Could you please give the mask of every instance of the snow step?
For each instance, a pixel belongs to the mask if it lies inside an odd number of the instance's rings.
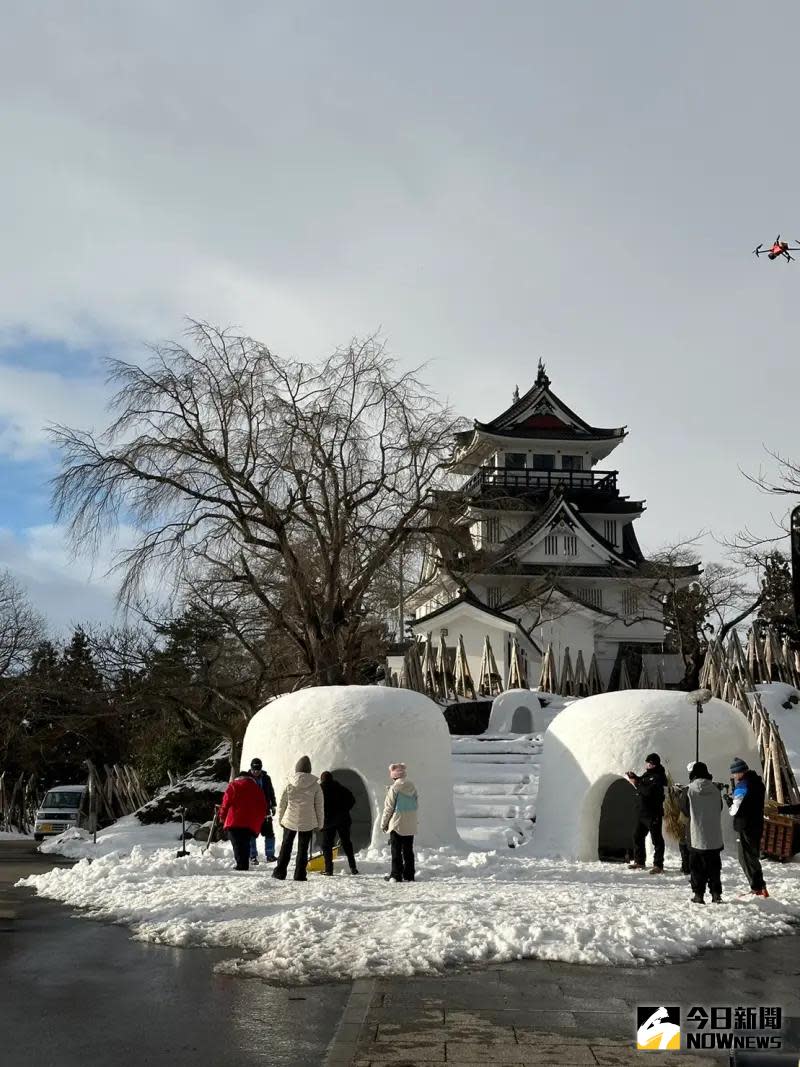
[[[525,794],[528,783],[526,775],[511,782],[489,782],[485,781],[475,782],[468,782],[460,779],[454,783],[454,793],[456,797],[463,796],[492,798],[509,797]]]
[[[492,752],[482,753],[479,759],[474,759],[474,754],[455,751],[452,756],[455,762],[476,762],[490,764],[498,763],[501,764],[525,764],[530,763],[532,756],[539,754],[508,753]]]
[[[457,802],[455,806],[455,812],[457,820],[466,819],[472,820],[501,819],[513,820],[518,819],[531,819],[536,811],[534,803],[520,804],[497,803],[487,804],[474,804]]]

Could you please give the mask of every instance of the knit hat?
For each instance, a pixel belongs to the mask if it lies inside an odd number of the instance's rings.
[[[295,772],[302,773],[311,773],[311,763],[310,759],[307,755],[301,757],[297,762],[295,768]]]
[[[708,770],[707,765],[701,761],[694,762],[694,764],[689,774],[689,780],[692,781],[701,778],[712,780],[712,776]]]
[[[251,760],[250,766],[251,770],[257,771],[261,771],[263,765],[261,759],[256,757]]]
[[[691,761],[687,766],[687,771],[690,775],[695,765],[696,761]]]
[[[661,761],[659,755],[655,753],[651,753],[645,756],[645,763],[652,763],[660,766]]]
[[[401,763],[393,763],[389,765],[389,773],[392,780],[402,779],[406,777],[407,769],[405,763],[399,762]]]
[[[749,768],[746,762],[739,757],[736,757],[730,765],[730,773],[733,774],[742,773],[746,772]]]

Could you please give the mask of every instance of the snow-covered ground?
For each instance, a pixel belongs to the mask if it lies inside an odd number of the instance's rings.
[[[401,885],[387,884],[388,855],[375,850],[359,855],[359,877],[310,875],[308,883],[276,882],[264,865],[250,872],[235,872],[228,845],[215,844],[204,854],[199,843],[189,842],[189,857],[178,858],[180,824],[142,825],[132,816],[99,833],[97,843],[80,830],[46,842],[41,849],[81,860],[75,867],[28,878],[22,882],[43,895],[83,909],[88,917],[127,924],[137,939],[179,946],[208,946],[229,948],[235,957],[217,966],[222,971],[284,983],[306,983],[368,976],[437,973],[457,966],[529,958],[592,963],[665,962],[689,957],[702,948],[728,946],[793,931],[800,922],[800,862],[764,865],[770,899],[751,898],[734,854],[724,853],[723,885],[725,906],[692,905],[687,880],[674,872],[676,857],[667,857],[668,874],[654,878],[617,865],[534,858],[529,841],[539,782],[541,737],[505,735],[452,738],[454,790],[458,828],[467,846],[418,851],[419,882]],[[800,710],[782,708],[789,687],[759,687],[770,714],[779,722],[795,770],[800,772]]]
[[[0,840],[29,840],[31,835],[23,834],[16,831],[0,831]]]
[[[800,920],[800,864],[765,865],[770,899],[735,899],[747,889],[736,861],[728,855],[723,872],[725,906],[693,906],[686,879],[675,873],[656,878],[615,865],[531,859],[526,847],[498,852],[431,850],[418,853],[420,880],[413,884],[386,884],[387,856],[374,852],[359,857],[359,877],[310,875],[307,883],[276,882],[265,865],[247,873],[232,870],[229,846],[215,845],[205,854],[192,842],[189,857],[176,859],[177,840],[159,848],[148,826],[143,843],[128,853],[114,849],[108,834],[99,840],[98,858],[23,880],[41,894],[84,909],[88,917],[127,924],[137,939],[170,945],[227,947],[237,956],[217,966],[221,971],[283,983],[306,983],[368,976],[437,973],[452,967],[533,957],[587,963],[661,962],[689,957],[701,948],[724,946],[787,932]],[[92,855],[91,842],[74,843],[74,849]]]
[[[57,836],[46,838],[39,848],[41,852],[61,855],[78,860],[86,858],[90,859],[113,854],[121,858],[129,854],[136,848],[140,853],[149,854],[166,847],[176,851],[180,848],[180,823],[173,822],[143,826],[134,814],[119,819],[116,823],[98,832],[96,845],[89,831],[75,828]]]

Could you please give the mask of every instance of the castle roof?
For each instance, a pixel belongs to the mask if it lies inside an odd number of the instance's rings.
[[[474,421],[472,429],[454,434],[457,463],[467,462],[470,454],[480,450],[480,443],[495,442],[536,441],[594,444],[601,447],[593,449],[600,455],[607,455],[626,435],[626,427],[596,427],[589,424],[570,408],[553,392],[544,364],[540,359],[536,379],[533,385],[521,398],[516,390],[514,400],[507,409],[488,422]]]

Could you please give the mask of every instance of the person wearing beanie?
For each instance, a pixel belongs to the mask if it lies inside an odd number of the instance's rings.
[[[391,763],[389,767],[390,782],[385,799],[381,828],[384,833],[389,833],[391,849],[391,871],[386,880],[394,882],[415,881],[415,861],[413,845],[417,827],[418,796],[416,788],[407,776],[407,769],[405,763]]]
[[[629,867],[634,870],[645,869],[646,853],[646,837],[650,835],[654,851],[651,874],[662,874],[665,844],[662,829],[665,790],[667,786],[667,777],[658,754],[651,753],[645,756],[645,770],[642,775],[636,775],[632,770],[625,773],[628,780],[637,792],[640,802],[640,812],[639,821],[634,832],[633,849],[633,860]]]
[[[738,858],[743,871],[749,882],[752,896],[769,897],[764,879],[760,859],[760,853],[764,814],[765,790],[763,779],[740,758],[736,757],[729,768],[734,784],[733,795],[726,798],[733,821],[733,826],[738,836]]]
[[[689,818],[689,844],[690,874],[693,903],[704,904],[706,888],[710,890],[712,903],[722,904],[721,869],[721,854],[723,843],[721,819],[722,803],[720,788],[713,784],[712,777],[705,763],[698,761],[690,765],[688,787],[681,787],[677,790],[679,807]]]
[[[251,760],[250,767],[250,775],[264,792],[267,809],[267,814],[260,831],[265,840],[265,858],[268,863],[275,861],[275,841],[272,818],[275,814],[277,806],[276,796],[270,776],[264,771],[262,760],[256,757]],[[258,834],[252,838],[250,849],[250,863],[258,865]]]
[[[295,772],[290,778],[281,795],[278,807],[278,818],[283,831],[280,853],[272,877],[281,880],[285,880],[296,837],[298,841],[298,847],[294,870],[294,880],[307,881],[307,865],[313,831],[324,829],[324,805],[323,794],[318,779],[311,772],[311,762],[309,756],[303,756],[296,763]]]
[[[260,831],[266,815],[266,800],[263,792],[254,781],[248,770],[243,768],[225,790],[218,817],[227,833],[232,845],[237,870],[248,871],[251,842]]]

